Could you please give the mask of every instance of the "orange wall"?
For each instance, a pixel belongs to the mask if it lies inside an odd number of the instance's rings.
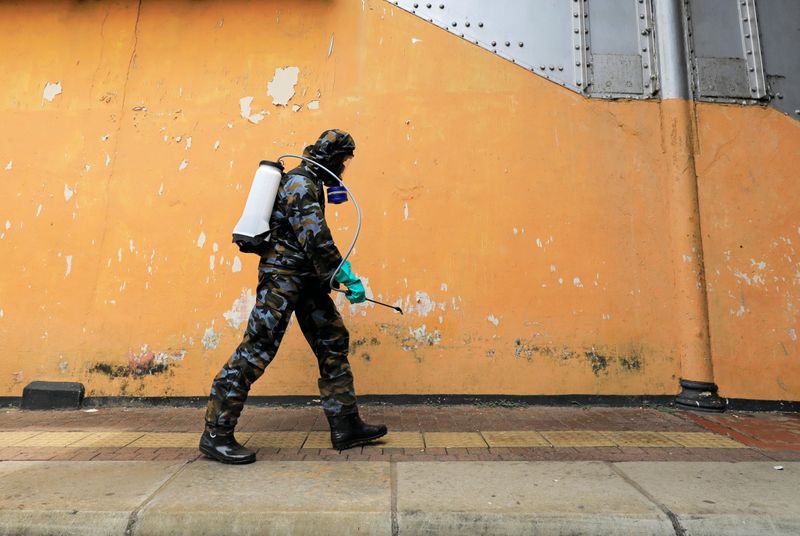
[[[229,240],[258,160],[300,150],[327,127],[351,131],[359,145],[347,179],[364,207],[364,230],[352,263],[377,298],[404,304],[405,317],[374,306],[341,306],[353,340],[351,360],[359,393],[676,394],[681,367],[675,346],[674,262],[667,201],[669,136],[662,135],[660,103],[589,100],[535,76],[378,0],[282,2],[251,2],[85,2],[3,2],[0,6],[0,122],[0,259],[0,396],[18,395],[31,379],[84,381],[89,395],[202,395],[239,340],[256,281],[256,257],[240,254]],[[767,108],[698,106],[698,158],[710,287],[711,337],[722,396],[800,400],[796,343],[787,332],[796,328],[797,260],[782,237],[800,242],[797,199],[797,123]],[[293,324],[275,361],[252,394],[316,394],[316,362]],[[299,67],[296,92],[288,107],[273,105],[266,87],[278,67]],[[749,270],[751,256],[785,279],[780,285],[744,286],[734,271]],[[329,222],[342,249],[353,235],[352,205],[329,210]],[[252,95],[252,113],[269,112],[257,125],[241,117],[240,98]],[[46,83],[60,82],[64,91],[47,102],[42,94]],[[743,296],[749,309],[744,317],[727,314]],[[753,142],[771,128],[768,144]]]

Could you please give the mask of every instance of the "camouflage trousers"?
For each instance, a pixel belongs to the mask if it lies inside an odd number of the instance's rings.
[[[271,267],[261,266],[259,270],[259,281],[255,306],[250,316],[243,340],[213,381],[205,418],[207,427],[222,430],[233,429],[238,421],[251,386],[263,373],[276,354],[293,311],[303,333],[318,361],[320,376],[318,382],[323,410],[326,415],[335,416],[356,412],[356,399],[351,368],[347,358],[349,349],[349,334],[330,295],[321,289],[317,278],[275,272]]]

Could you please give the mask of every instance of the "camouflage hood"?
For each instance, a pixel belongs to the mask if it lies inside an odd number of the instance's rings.
[[[303,156],[314,160],[338,175],[342,172],[344,159],[354,154],[355,146],[354,140],[350,134],[344,131],[337,129],[332,129],[323,132],[315,143],[306,147],[303,152]],[[333,180],[325,171],[314,169],[317,167],[306,163],[306,167],[317,173],[323,181],[327,183]]]

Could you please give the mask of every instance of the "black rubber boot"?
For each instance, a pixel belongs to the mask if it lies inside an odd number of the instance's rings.
[[[387,428],[384,424],[378,425],[370,425],[361,420],[358,411],[344,416],[327,416],[330,425],[331,435],[331,440],[333,448],[340,450],[344,450],[373,441],[387,434]]]
[[[255,453],[239,444],[236,440],[232,430],[223,432],[206,429],[200,439],[199,450],[206,456],[227,464],[248,464],[254,462],[256,459]]]

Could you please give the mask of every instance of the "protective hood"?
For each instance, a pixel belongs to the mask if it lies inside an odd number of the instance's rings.
[[[314,160],[338,175],[342,172],[345,157],[354,155],[355,145],[354,140],[350,134],[344,131],[337,129],[332,129],[323,132],[315,143],[306,147],[303,152],[303,156]],[[319,170],[312,164],[304,164],[321,178],[326,185],[335,185],[336,183],[326,172]]]

